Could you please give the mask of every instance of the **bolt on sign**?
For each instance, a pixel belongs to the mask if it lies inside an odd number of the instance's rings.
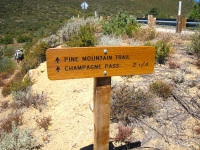
[[[150,46],[143,46],[133,47],[94,47],[60,48],[53,48],[46,51],[47,64],[48,78],[51,80],[59,80],[66,79],[85,78],[104,77],[113,76],[129,75],[138,74],[148,74],[152,73],[154,69],[155,53],[155,48]]]

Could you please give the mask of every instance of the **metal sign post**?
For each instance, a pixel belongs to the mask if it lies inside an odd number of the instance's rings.
[[[131,75],[136,74],[150,74],[154,71],[155,52],[155,48],[151,46],[143,46],[133,47],[97,47],[57,48],[48,49],[46,52],[46,57],[48,78],[51,80],[59,80],[81,78],[94,78],[94,136],[94,150],[109,150],[109,136],[110,114],[110,104],[111,82],[111,76]]]
[[[84,18],[85,16],[85,8],[86,10],[89,5],[85,2],[84,1],[81,5],[82,9],[84,9]]]

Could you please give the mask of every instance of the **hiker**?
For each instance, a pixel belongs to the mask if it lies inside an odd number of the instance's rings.
[[[15,60],[17,60],[18,65],[24,58],[23,50],[19,49],[21,50],[16,50],[15,54],[14,57],[15,55]]]

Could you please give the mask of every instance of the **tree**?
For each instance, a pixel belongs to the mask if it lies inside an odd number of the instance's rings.
[[[190,11],[189,18],[194,19],[200,21],[200,2],[196,2],[195,4],[194,2],[193,9]]]

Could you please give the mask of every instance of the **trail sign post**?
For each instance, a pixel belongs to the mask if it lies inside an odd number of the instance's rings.
[[[94,136],[94,150],[109,150],[109,135],[110,113],[110,104],[111,82],[111,76],[131,75],[138,74],[150,74],[154,71],[155,53],[155,48],[151,46],[144,46],[132,47],[126,46],[128,47],[97,47],[57,48],[48,49],[46,52],[47,67],[48,77],[51,80],[59,80],[81,78],[94,78]]]

